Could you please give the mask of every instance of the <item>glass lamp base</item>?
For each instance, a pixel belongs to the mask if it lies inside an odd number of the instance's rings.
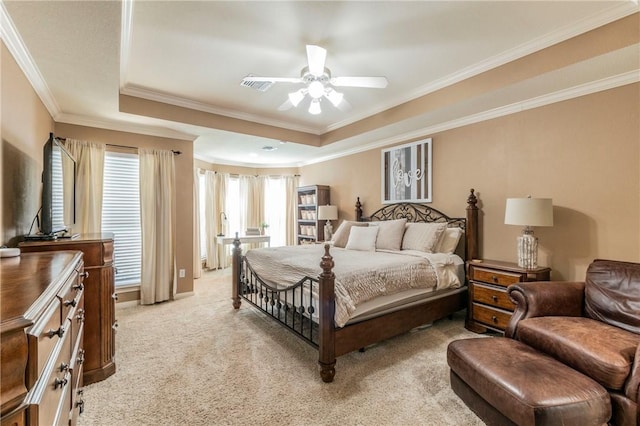
[[[517,241],[518,255],[518,266],[522,268],[531,269],[537,268],[537,263],[538,241],[536,237],[529,233],[527,233],[518,237]]]

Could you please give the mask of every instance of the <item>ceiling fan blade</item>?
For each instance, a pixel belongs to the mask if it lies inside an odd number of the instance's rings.
[[[248,82],[275,82],[296,83],[303,83],[302,78],[298,77],[267,77],[251,76],[243,77],[243,81]]]
[[[333,86],[340,87],[354,87],[377,88],[385,88],[388,83],[387,79],[384,77],[334,77],[329,81]]]
[[[308,64],[309,71],[312,75],[320,77],[324,74],[326,56],[327,50],[319,46],[313,45],[306,45]]]

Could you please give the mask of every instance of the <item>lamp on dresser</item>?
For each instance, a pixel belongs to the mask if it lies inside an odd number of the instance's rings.
[[[524,226],[523,233],[517,238],[518,260],[518,266],[523,268],[532,269],[537,268],[538,239],[533,234],[533,226],[553,226],[553,212],[552,199],[548,198],[533,198],[529,196],[525,198],[509,198],[506,200],[505,219],[505,224]]]
[[[324,228],[324,241],[330,241],[332,237],[333,231],[331,220],[338,220],[338,211],[337,206],[330,205],[318,206],[318,220],[325,220],[326,222]]]

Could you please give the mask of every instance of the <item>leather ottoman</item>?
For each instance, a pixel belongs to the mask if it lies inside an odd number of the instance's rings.
[[[598,383],[556,360],[516,340],[502,337],[488,337],[457,340],[450,343],[447,350],[447,360],[450,367],[451,386],[455,393],[488,425],[565,425],[588,426],[605,425],[611,416],[611,402],[607,391]]]

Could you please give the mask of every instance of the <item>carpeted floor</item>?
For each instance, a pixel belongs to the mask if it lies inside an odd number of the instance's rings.
[[[433,326],[417,330],[368,348],[364,353],[356,352],[338,358],[334,383],[326,384],[320,380],[317,364],[317,351],[277,324],[245,304],[237,312],[231,307],[229,269],[209,273],[195,283],[195,296],[157,305],[118,309],[119,330],[116,339],[117,373],[103,381],[84,387],[85,411],[79,418],[78,425],[266,425],[480,425],[484,424],[450,390],[446,360],[446,346],[453,339],[478,336],[463,329],[463,315],[436,322]]]

